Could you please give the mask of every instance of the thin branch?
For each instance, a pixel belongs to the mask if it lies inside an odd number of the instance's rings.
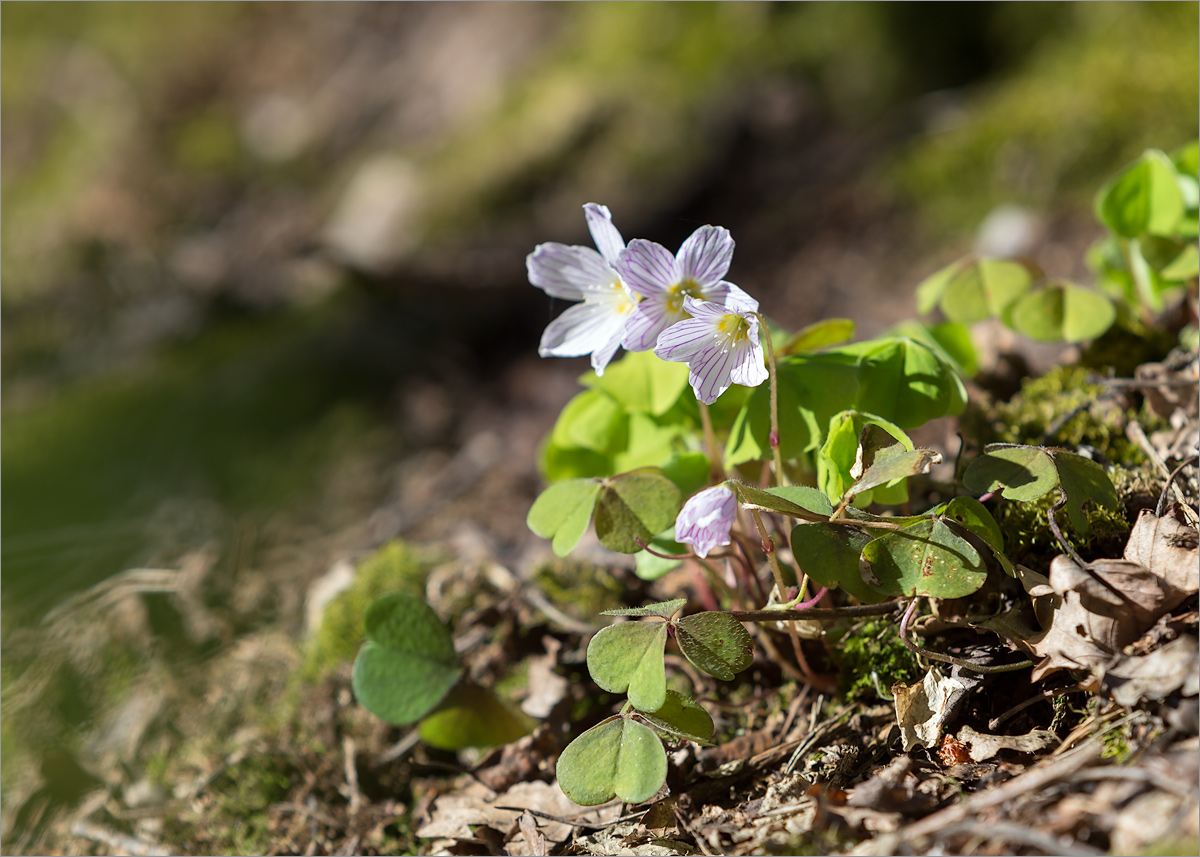
[[[726,614],[739,621],[757,623],[765,622],[805,620],[818,621],[836,621],[840,619],[892,614],[896,612],[901,606],[899,602],[885,602],[887,603],[862,605],[847,607],[788,609],[769,609],[754,611],[730,611]]]
[[[998,673],[1015,671],[1033,666],[1033,660],[1027,660],[1011,664],[1006,664],[991,666],[980,665],[967,660],[933,652],[914,643],[908,638],[908,628],[916,608],[919,598],[912,598],[901,620],[899,632],[902,643],[915,654],[926,659],[953,665],[979,673]]]

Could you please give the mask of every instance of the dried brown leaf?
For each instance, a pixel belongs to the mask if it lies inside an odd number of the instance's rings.
[[[1183,636],[1146,655],[1138,657],[1122,656],[1106,670],[1105,683],[1110,687],[1113,698],[1120,704],[1129,707],[1144,699],[1162,699],[1179,689],[1185,696],[1194,696],[1200,689],[1200,645],[1193,636]]]
[[[969,757],[977,763],[992,758],[1001,750],[1010,750],[1023,753],[1035,753],[1058,744],[1060,740],[1054,732],[1047,730],[1034,730],[1027,734],[1015,736],[995,735],[978,732],[969,726],[964,726],[958,731],[957,740],[969,748]]]
[[[1125,646],[1133,642],[1167,611],[1181,602],[1187,594],[1137,563],[1126,560],[1097,560],[1085,570],[1061,554],[1051,562],[1049,584],[1060,601],[1054,608],[1049,628],[1040,636],[1026,641],[1026,648],[1043,659],[1034,669],[1032,677],[1035,681],[1058,669],[1085,669],[1097,676],[1103,675],[1105,664]]]
[[[943,676],[937,668],[929,670],[922,681],[911,685],[896,683],[892,688],[898,723],[900,727],[905,753],[918,744],[930,748],[935,747],[939,743],[942,729],[953,715],[965,697],[967,686],[961,679],[950,676]]]
[[[1181,592],[1185,596],[1196,592],[1200,586],[1200,539],[1195,528],[1183,519],[1182,507],[1173,504],[1162,518],[1156,516],[1152,510],[1142,510],[1130,534],[1124,554],[1125,559],[1139,564]]]

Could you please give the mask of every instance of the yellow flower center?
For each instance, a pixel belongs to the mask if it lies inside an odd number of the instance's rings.
[[[731,344],[739,340],[748,338],[749,323],[739,314],[725,314],[716,326],[719,333],[724,339],[727,344]]]
[[[682,313],[684,298],[688,296],[699,299],[703,297],[699,287],[695,282],[689,279],[676,284],[670,287],[666,305],[669,310],[674,313]]]

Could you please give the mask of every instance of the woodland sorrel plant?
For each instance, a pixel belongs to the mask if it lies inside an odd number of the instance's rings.
[[[981,665],[918,648],[907,635],[921,601],[969,597],[989,583],[1023,596],[1047,579],[1008,560],[1000,529],[982,502],[991,498],[1028,503],[1055,492],[1045,521],[1066,554],[1084,566],[1059,524],[1063,511],[1076,532],[1087,530],[1086,501],[1115,509],[1117,495],[1102,465],[1069,450],[995,443],[963,468],[952,498],[915,514],[887,515],[867,511],[873,506],[911,506],[907,482],[943,461],[940,452],[916,447],[907,431],[966,406],[964,381],[977,362],[967,323],[993,317],[1034,338],[1075,342],[1098,336],[1118,319],[1143,317],[1183,293],[1194,316],[1197,272],[1197,145],[1193,143],[1171,156],[1150,151],[1100,191],[1095,210],[1111,236],[1092,253],[1100,291],[1044,277],[1033,266],[1008,260],[964,259],[936,274],[918,287],[920,311],[944,314],[939,323],[907,322],[895,333],[855,343],[849,319],[826,320],[791,335],[761,315],[757,301],[726,278],[732,267],[735,240],[723,227],[702,226],[675,253],[644,238],[626,243],[604,205],[583,207],[596,248],[542,243],[526,258],[529,281],[552,297],[576,302],[547,327],[538,348],[543,356],[590,356],[593,371],[579,379],[585,389],[567,403],[539,455],[548,486],[529,511],[528,525],[565,557],[591,526],[604,547],[636,557],[636,574],[654,580],[689,558],[709,573],[700,596],[723,609],[682,615],[687,598],[605,613],[630,619],[602,629],[589,643],[586,663],[597,686],[629,698],[616,714],[575,738],[558,759],[557,776],[564,793],[580,804],[646,801],[663,786],[668,764],[661,736],[706,744],[715,732],[712,719],[697,701],[667,688],[664,656],[668,638],[697,669],[727,681],[753,663],[755,646],[744,623],[768,623],[790,634],[794,660],[760,637],[770,657],[797,680],[813,682],[791,621],[892,613],[904,645],[926,658],[984,672],[1024,668],[1030,661]],[[394,724],[421,722],[422,735],[447,747],[502,742],[528,728],[490,691],[464,684],[448,633],[424,603],[390,597],[374,604],[367,615],[368,642],[356,662],[353,685],[363,705]],[[1022,645],[1029,630],[1002,616],[969,621]],[[830,590],[841,590],[855,605],[816,608]]]
[[[966,324],[993,316],[1035,339],[1078,342],[1103,334],[1127,305],[1151,310],[1196,279],[1196,144],[1173,156],[1149,152],[1100,191],[1095,210],[1114,237],[1094,251],[1102,292],[1042,276],[1033,266],[1007,260],[965,259],[932,276],[917,289],[922,312],[940,308],[948,319],[940,325],[906,324],[909,334],[849,344],[853,323],[832,319],[789,336],[759,313],[757,301],[727,280],[735,243],[726,229],[704,225],[675,253],[641,238],[624,245],[603,205],[584,206],[599,251],[543,243],[526,259],[531,283],[552,295],[584,301],[551,324],[542,340],[542,355],[591,356],[595,371],[580,379],[586,389],[567,404],[542,451],[542,470],[551,483],[529,512],[528,525],[565,556],[592,523],[602,545],[636,557],[638,575],[655,579],[688,557],[709,570],[710,596],[730,609],[679,616],[686,599],[606,613],[634,619],[603,628],[587,647],[588,670],[601,689],[629,695],[620,712],[578,736],[561,755],[556,773],[564,793],[579,804],[649,800],[666,780],[666,754],[654,731],[703,744],[713,735],[713,721],[696,701],[666,689],[664,654],[668,637],[695,667],[725,681],[752,664],[754,645],[742,623],[900,611],[893,599],[909,599],[897,629],[904,643],[927,658],[983,671],[1018,670],[1031,662],[980,666],[918,648],[906,635],[920,599],[958,599],[981,590],[991,575],[1028,579],[1005,555],[1001,531],[979,498],[964,493],[917,515],[883,516],[865,511],[871,504],[905,504],[908,480],[942,462],[940,452],[916,448],[906,431],[964,408],[963,378],[976,361]],[[961,473],[965,491],[1027,503],[1056,490],[1046,521],[1066,553],[1084,564],[1063,534],[1055,514],[1064,510],[1076,531],[1086,531],[1085,500],[1115,509],[1117,495],[1101,464],[1066,450],[998,444],[989,447]],[[813,608],[831,589],[841,589],[860,604],[849,608]],[[792,631],[797,666],[779,665],[802,679],[812,679]],[[611,364],[618,342],[633,353]],[[1147,261],[1146,246],[1156,247],[1157,266]],[[769,566],[769,585],[757,572]],[[821,587],[810,599],[809,580]]]

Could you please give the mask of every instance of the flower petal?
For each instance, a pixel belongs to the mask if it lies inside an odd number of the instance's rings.
[[[723,281],[719,284],[727,287],[725,296],[722,302],[726,307],[741,312],[755,313],[759,308],[759,302],[739,287],[731,282]]]
[[[667,305],[665,292],[655,297],[648,297],[639,303],[627,320],[622,344],[628,351],[646,351],[655,347],[660,334],[673,323],[683,319],[683,313],[672,311]]]
[[[731,310],[718,303],[688,296],[684,298],[683,308],[686,313],[694,318],[706,320],[709,324],[714,326],[731,311]]]
[[[589,291],[608,287],[616,278],[616,274],[599,253],[591,248],[551,242],[538,245],[532,253],[527,256],[526,263],[529,281],[552,296],[569,300],[582,300]]]
[[[691,280],[703,291],[721,281],[730,268],[735,243],[727,229],[706,225],[696,230],[682,245],[678,254],[680,272],[683,279]]]
[[[675,257],[661,245],[642,239],[633,239],[620,255],[616,267],[624,282],[631,290],[648,298],[654,297],[665,292],[680,281],[678,266]]]
[[[674,362],[687,362],[702,349],[712,344],[714,333],[713,325],[707,321],[692,318],[678,322],[665,329],[659,336],[654,352],[661,359]]]
[[[734,350],[721,348],[714,345],[706,351],[698,354],[690,363],[689,381],[698,400],[706,404],[711,404],[732,385],[730,375],[734,359]]]
[[[585,215],[591,235],[601,255],[608,264],[615,267],[618,258],[621,252],[625,247],[625,241],[613,223],[609,209],[605,206],[593,203],[589,203],[584,206]]]
[[[675,540],[692,546],[699,557],[705,557],[715,546],[731,544],[730,532],[736,516],[737,506],[736,498],[727,485],[723,484],[699,492],[687,501],[677,517],[675,528]]]
[[[769,374],[764,362],[764,357],[762,345],[758,340],[757,330],[750,330],[751,339],[741,345],[738,349],[737,358],[730,374],[731,380],[735,383],[743,386],[752,387],[758,386],[768,379]]]
[[[591,365],[597,376],[603,376],[606,367],[620,347],[623,335],[623,327],[616,327],[608,343],[595,349],[591,355]]]
[[[589,301],[569,308],[548,325],[543,334],[539,348],[539,354],[544,357],[550,356],[565,357],[581,356],[609,346],[615,336],[620,335],[626,316],[612,312],[612,307],[602,302]]]

